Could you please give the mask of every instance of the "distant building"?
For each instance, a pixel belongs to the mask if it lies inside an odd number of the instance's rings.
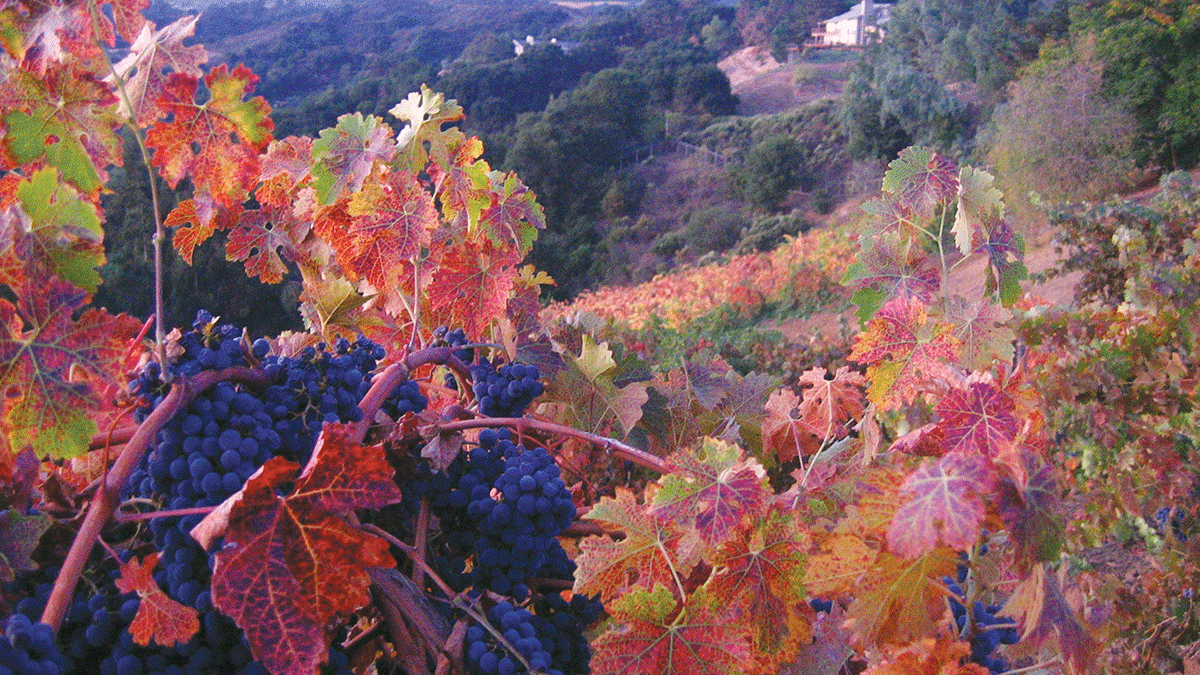
[[[815,30],[813,34],[813,44],[829,46],[860,46],[865,44],[868,36],[874,34],[881,35],[884,26],[890,18],[892,4],[877,4],[870,0],[863,0],[848,11],[842,14],[824,21],[824,28]]]

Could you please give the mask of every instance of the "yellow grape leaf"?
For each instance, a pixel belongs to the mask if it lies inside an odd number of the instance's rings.
[[[953,550],[940,547],[914,560],[907,560],[886,552],[881,553],[870,570],[861,577],[856,598],[847,611],[856,622],[855,627],[864,647],[884,642],[900,642],[935,634],[946,607],[944,588],[939,579],[953,575],[958,559]]]
[[[809,593],[815,597],[840,596],[850,594],[858,585],[858,580],[873,564],[878,554],[861,537],[850,534],[834,534],[823,543],[821,552],[813,554],[809,557],[805,576],[805,585]]]

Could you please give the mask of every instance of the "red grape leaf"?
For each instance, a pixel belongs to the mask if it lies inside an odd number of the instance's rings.
[[[896,440],[890,447],[890,451],[919,456],[942,457],[946,452],[945,436],[943,428],[939,425],[931,423],[913,430]]]
[[[122,163],[121,142],[117,132],[122,122],[110,109],[117,99],[110,87],[73,62],[63,67],[56,67],[41,76],[24,69],[14,69],[0,86],[0,110],[5,111],[0,136],[15,162],[26,165],[43,158],[62,173],[63,177],[88,195],[95,195],[107,178],[106,167]]]
[[[499,247],[483,242],[474,243],[462,242],[450,248],[435,271],[428,292],[432,311],[444,324],[462,326],[468,335],[482,335],[494,320],[505,315],[508,300],[519,274],[520,252],[511,247]]]
[[[1002,363],[1012,363],[1015,334],[1006,324],[1013,317],[1010,312],[993,303],[982,300],[973,302],[956,295],[946,299],[946,319],[957,326],[955,334],[961,342],[961,364],[969,370],[988,370],[997,359]]]
[[[1030,450],[1022,449],[1018,456],[1024,467],[1025,481],[1023,486],[1008,477],[1002,477],[998,486],[1000,515],[1009,530],[1009,536],[1015,547],[1015,558],[1021,569],[1028,569],[1041,562],[1058,561],[1061,547],[1064,525],[1062,521],[1060,490],[1054,477],[1054,468]]]
[[[17,223],[18,236],[25,235],[20,245],[27,266],[32,261],[62,279],[90,292],[95,290],[102,280],[96,268],[105,263],[102,241],[103,232],[96,208],[91,202],[84,200],[72,186],[59,183],[57,172],[51,168],[45,168],[35,173],[29,180],[20,182],[16,189],[16,194],[29,221]]]
[[[848,609],[863,646],[867,647],[883,642],[900,643],[935,633],[945,611],[945,592],[940,578],[953,575],[958,557],[949,549],[937,549],[913,560],[907,560],[885,552],[881,553],[871,568],[860,577],[856,588],[857,596]]]
[[[46,514],[24,515],[17,510],[10,508],[0,512],[0,583],[9,583],[13,581],[17,572],[38,570],[38,564],[30,558],[37,547],[42,535],[54,524],[55,520]],[[11,466],[13,459],[11,451],[6,448],[0,448],[0,452],[6,453],[7,457],[0,457],[0,462],[8,462]],[[7,473],[11,473],[11,467],[6,465]]]
[[[438,167],[447,167],[451,165],[451,149],[460,147],[466,140],[462,132],[455,128],[443,130],[441,125],[463,119],[463,110],[454,100],[446,101],[444,94],[436,92],[423,84],[419,93],[413,92],[388,112],[407,124],[398,134],[396,144],[408,166],[404,167],[413,172],[423,171],[431,160]]]
[[[809,426],[820,439],[841,438],[847,434],[846,423],[859,417],[864,411],[863,387],[867,383],[862,375],[846,366],[841,366],[832,378],[828,378],[828,371],[822,367],[813,368],[801,374],[797,381],[797,386],[810,387],[803,390],[799,412]]]
[[[764,407],[767,414],[762,421],[762,436],[763,450],[767,455],[780,461],[787,461],[798,457],[802,458],[818,451],[821,443],[816,431],[810,427],[800,412],[801,398],[785,387],[771,394]]]
[[[102,8],[105,4],[110,5],[115,26],[116,34],[127,42],[132,43],[147,21],[141,12],[150,6],[150,0],[103,0],[97,4]],[[101,37],[111,47],[115,46],[116,40],[107,16],[104,16],[100,27]]]
[[[682,546],[684,532],[672,522],[648,512],[646,507],[640,505],[632,491],[617,486],[615,498],[603,497],[584,517],[613,527],[623,534],[623,539],[615,541],[607,535],[587,537],[579,542],[580,554],[575,561],[578,566],[575,577],[574,592],[589,595],[599,593],[602,600],[607,601],[634,587],[650,589],[657,584],[675,584],[675,574],[686,575],[699,559],[693,547]]]
[[[391,161],[396,152],[396,143],[391,137],[391,128],[375,115],[363,116],[361,112],[339,116],[336,127],[321,131],[318,139],[313,142],[312,150],[314,183],[319,204],[324,205],[340,199],[345,192],[357,192],[362,186],[367,176],[376,170],[377,166]],[[425,169],[423,165],[413,170],[418,171]]]
[[[183,46],[183,39],[193,35],[199,15],[183,17],[157,31],[151,22],[142,24],[136,39],[129,38],[132,44],[126,57],[113,67],[124,83],[126,97],[119,100],[119,114],[133,119],[138,126],[147,126],[166,113],[157,104],[165,89],[167,77],[165,69],[199,78],[202,74],[201,65],[209,59],[203,45]],[[126,106],[126,99],[132,107]]]
[[[481,213],[480,220],[483,229],[498,246],[516,246],[523,255],[529,251],[537,235],[537,229],[545,229],[545,217],[543,208],[537,203],[534,193],[518,179],[515,173],[510,172],[506,174],[497,174],[492,178],[495,184],[492,188],[494,197],[492,204]]]
[[[858,259],[849,266],[842,283],[852,288],[860,289],[854,296],[854,302],[859,305],[858,317],[864,321],[877,312],[885,301],[899,297],[915,298],[927,304],[933,301],[940,289],[942,278],[940,270],[935,267],[930,255],[919,245],[910,240],[902,241],[895,236],[883,235],[876,237],[874,245],[861,251]]]
[[[883,191],[893,195],[903,204],[913,210],[918,219],[927,220],[933,216],[937,208],[945,206],[956,198],[959,186],[956,166],[953,162],[928,148],[919,146],[911,146],[900,152],[898,157],[890,163],[882,184]]]
[[[873,468],[857,484],[858,503],[847,511],[848,519],[839,525],[839,530],[856,534],[866,539],[873,540],[884,537],[898,510],[907,500],[900,489],[907,475],[899,468]]]
[[[282,258],[297,260],[296,247],[307,237],[312,221],[295,218],[290,204],[285,206],[264,205],[261,209],[245,211],[230,229],[226,246],[227,260],[245,262],[246,274],[251,277],[257,276],[265,283],[280,283],[288,270]]]
[[[711,598],[701,590],[691,596],[685,609],[676,615],[677,600],[666,586],[657,586],[652,590],[638,589],[605,606],[618,624],[601,635],[593,644],[592,672],[598,675],[614,674],[629,675],[707,675],[742,673],[752,657],[744,627],[729,617],[721,599]]]
[[[114,380],[123,381],[123,357],[131,340],[138,334],[141,324],[137,319],[124,315],[114,316],[103,310],[83,309],[89,298],[87,293],[57,278],[29,280],[17,290],[17,306],[0,299],[0,389],[3,393],[4,424],[14,451],[30,443],[39,456],[72,457],[85,453],[97,426],[87,415],[101,410],[107,403],[96,390]],[[72,317],[82,311],[77,321]]]
[[[950,454],[936,461],[927,461],[905,480],[901,493],[909,494],[913,497],[897,511],[888,531],[887,541],[890,549],[902,557],[911,559],[919,557],[935,549],[939,542],[957,550],[970,550],[979,538],[986,509],[981,496],[989,493],[995,481],[994,472],[983,458],[976,455]]]
[[[954,360],[957,356],[960,341],[953,334],[954,325],[947,323],[931,323],[924,304],[918,300],[901,297],[886,303],[857,338],[849,359],[868,365],[867,377],[869,381],[868,398],[883,411],[897,408],[913,401],[921,384],[935,378],[952,379],[954,371],[943,360]]]
[[[208,193],[199,193],[194,198],[182,201],[170,212],[164,222],[164,226],[175,228],[172,239],[173,245],[180,256],[187,264],[192,264],[195,249],[206,241],[218,230],[228,230],[243,213],[240,205],[230,209],[224,209],[218,206]]]
[[[952,388],[938,402],[935,409],[940,418],[939,424],[944,434],[945,448],[952,453],[975,454],[991,457],[998,455],[1015,440],[1020,426],[1015,405],[1008,393],[992,384],[989,376],[987,381],[980,381],[975,375],[968,379],[966,388]]]
[[[232,71],[224,64],[209,72],[204,81],[210,93],[210,99],[202,104],[196,101],[198,79],[190,74],[175,72],[169,76],[159,103],[172,120],[159,120],[146,134],[146,145],[155,150],[153,162],[173,189],[185,177],[190,177],[197,191],[209,193],[219,205],[231,207],[244,202],[258,179],[260,153],[270,143],[273,124],[269,117],[270,107],[262,97],[243,100],[253,90],[258,77],[241,64]]]
[[[242,497],[231,509],[225,547],[217,553],[212,583],[213,604],[244,630],[254,656],[276,675],[313,673],[328,656],[326,625],[336,616],[350,612],[369,602],[367,567],[394,565],[386,542],[350,526],[342,516],[358,508],[377,509],[400,500],[401,495],[393,480],[393,471],[379,447],[366,447],[350,441],[350,425],[326,425],[305,471],[297,477],[298,466],[279,457],[270,459],[245,485]],[[277,493],[282,485],[295,481],[295,489],[285,497]]]
[[[364,277],[377,288],[391,288],[401,284],[400,274],[408,275],[405,264],[431,243],[431,232],[441,224],[432,197],[421,185],[414,174],[392,173],[382,181],[365,184],[360,191],[353,194],[347,207],[349,227],[325,237],[337,254],[339,262],[355,277]]]
[[[142,561],[133,560],[121,564],[121,576],[114,582],[122,593],[137,593],[140,598],[138,611],[129,628],[130,635],[138,645],[147,646],[152,641],[164,647],[186,644],[201,629],[197,611],[176,601],[163,592],[153,578],[154,569],[159,559],[159,552],[154,552]]]
[[[811,626],[803,607],[806,552],[810,546],[809,536],[799,525],[794,517],[775,508],[766,517],[758,519],[752,527],[740,528],[720,547],[713,561],[715,570],[707,585],[710,595],[741,609],[742,622],[751,626],[751,644],[761,658],[768,658],[777,665],[794,657],[802,645],[807,644],[811,636]]]
[[[1056,641],[1055,652],[1061,654],[1070,672],[1076,675],[1092,672],[1102,647],[1090,628],[1064,596],[1055,574],[1047,574],[1044,565],[1037,565],[1031,571],[1030,575],[1019,583],[998,615],[1015,617],[1021,627],[1021,643],[1036,649]]]
[[[768,497],[771,493],[764,468],[754,458],[746,458],[739,446],[706,437],[698,450],[682,449],[665,459],[669,472],[659,480],[660,489],[654,496],[651,512],[680,523],[691,523],[707,546],[714,547],[730,536],[731,532],[745,521],[759,519],[765,511]]]

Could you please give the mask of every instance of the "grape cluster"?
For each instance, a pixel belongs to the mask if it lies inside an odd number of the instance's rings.
[[[517,363],[505,364],[497,366],[481,359],[481,362],[471,367],[472,388],[475,395],[480,413],[490,417],[520,417],[531,402],[546,391],[539,379],[540,374],[536,366]]]
[[[434,331],[434,340],[430,345],[434,347],[461,347],[470,343],[462,328],[451,330],[445,325],[437,327]],[[454,351],[453,355],[465,364],[470,364],[474,359],[474,350],[470,348],[461,348]],[[446,373],[444,380],[445,385],[452,390],[457,390],[458,386],[457,380],[453,373]]]
[[[1020,637],[1011,617],[997,617],[996,613],[1000,611],[1001,604],[986,605],[980,601],[975,601],[971,607],[971,662],[984,666],[992,673],[1002,673],[1009,669],[1006,660],[993,654],[998,646],[1016,644]],[[946,578],[947,588],[954,594],[949,600],[952,613],[960,634],[967,628],[967,609],[962,600],[965,596],[960,583]]]
[[[488,624],[503,636],[506,646],[491,632],[479,625],[472,626],[467,630],[466,643],[468,664],[472,672],[488,675],[514,675],[528,672],[521,660],[514,657],[510,648],[516,651],[532,670],[552,675],[581,675],[590,672],[590,649],[583,634],[585,627],[599,619],[600,605],[598,601],[577,595],[567,602],[561,595],[548,595],[534,604],[535,612],[506,601],[498,602],[487,612]]]
[[[407,380],[394,388],[381,405],[381,409],[396,422],[408,413],[418,413],[425,409],[428,404],[428,399],[421,392],[418,382],[414,380]]]
[[[1188,534],[1183,530],[1182,510],[1169,507],[1162,507],[1155,513],[1155,522],[1159,531],[1165,533],[1169,527],[1179,543],[1188,541]]]
[[[9,618],[6,625],[5,639],[0,640],[0,675],[62,675],[68,671],[68,662],[56,645],[54,631],[50,626],[40,623],[34,624],[25,614],[17,613]]]

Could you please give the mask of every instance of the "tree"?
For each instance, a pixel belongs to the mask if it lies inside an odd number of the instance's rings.
[[[749,152],[740,170],[738,181],[744,198],[760,211],[771,211],[786,197],[787,193],[801,184],[803,165],[803,150],[798,142],[789,136],[777,135],[763,140]]]

